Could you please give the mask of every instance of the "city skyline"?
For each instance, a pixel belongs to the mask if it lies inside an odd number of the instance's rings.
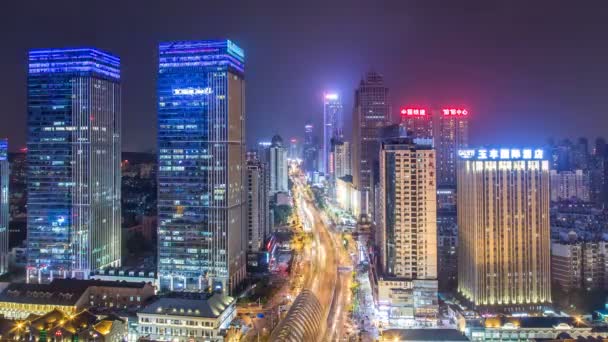
[[[141,18],[138,4],[125,4],[122,10],[112,14],[117,25],[96,30],[112,7],[63,1],[64,5],[44,4],[34,7],[26,4],[14,5],[1,25],[7,25],[3,32],[10,33],[0,57],[0,70],[12,86],[0,88],[9,101],[4,111],[9,119],[0,129],[0,136],[10,138],[12,151],[25,146],[25,92],[23,72],[28,49],[41,47],[97,46],[123,57],[125,102],[124,111],[124,151],[153,151],[155,147],[154,67],[157,58],[155,48],[158,41],[229,37],[249,52],[250,84],[261,84],[252,88],[247,104],[248,124],[248,146],[254,145],[256,136],[270,137],[279,132],[285,137],[302,136],[300,128],[308,119],[321,128],[322,108],[317,102],[327,88],[343,93],[345,114],[352,110],[355,89],[362,73],[372,69],[382,73],[391,92],[392,117],[396,120],[398,106],[414,103],[424,106],[440,106],[447,103],[468,107],[480,119],[470,125],[471,144],[480,145],[487,141],[499,144],[508,142],[512,135],[505,132],[518,132],[516,138],[535,145],[543,144],[548,137],[575,136],[570,130],[559,123],[577,113],[581,135],[591,138],[602,135],[602,131],[608,124],[601,114],[603,106],[601,81],[608,71],[594,63],[608,58],[608,52],[599,33],[606,30],[603,20],[593,20],[606,12],[605,6],[560,6],[559,2],[516,3],[490,5],[475,1],[465,6],[435,3],[417,5],[388,2],[385,7],[356,4],[346,9],[328,6],[317,27],[308,31],[300,30],[315,12],[309,9],[252,8],[248,6],[232,9],[217,4],[207,5],[217,13],[217,18],[190,25],[203,11],[191,11],[184,5],[172,7],[151,4]],[[321,65],[306,63],[312,56],[299,45],[299,41],[311,41],[316,49],[326,51],[326,61]],[[348,38],[349,30],[332,30],[334,13],[346,10],[342,23],[359,34],[358,44]],[[171,19],[162,31],[154,27],[166,11],[180,13],[180,23]],[[267,51],[282,51],[286,57],[280,60],[282,67],[272,69],[279,60],[265,57]],[[366,31],[356,24],[365,19],[383,22]],[[39,22],[19,22],[13,19],[26,14],[41,17]],[[282,78],[283,67],[296,73],[289,87]],[[76,9],[91,5],[94,10],[81,10],[82,16],[71,16],[67,4]],[[53,30],[41,30],[46,14],[54,18]],[[264,88],[278,94],[272,101],[262,101]],[[220,19],[235,15],[235,26],[227,28]],[[130,26],[133,15],[137,16],[137,30],[123,30]],[[252,11],[267,19],[262,25],[247,11]],[[345,133],[351,132],[349,115],[345,115]],[[294,28],[286,33],[275,29],[284,25]],[[488,25],[483,33],[473,29],[480,24]],[[412,27],[417,27],[416,34],[406,31]],[[358,57],[342,63],[345,58],[354,55]],[[401,23],[401,17],[408,18],[407,25]],[[564,37],[558,44],[552,37]],[[544,135],[533,134],[542,128]],[[280,20],[275,14],[285,12]],[[524,89],[535,89],[534,95]],[[285,112],[285,108],[291,108],[289,116]],[[543,14],[552,10],[552,17]],[[259,27],[252,31],[245,27]]]

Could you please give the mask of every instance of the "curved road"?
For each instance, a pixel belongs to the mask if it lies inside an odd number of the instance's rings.
[[[311,272],[304,282],[304,288],[310,289],[317,297],[323,308],[325,319],[321,328],[325,333],[320,337],[319,341],[340,341],[344,333],[343,329],[346,323],[347,310],[350,300],[350,285],[351,273],[347,269],[343,272],[338,271],[339,265],[351,265],[350,258],[341,243],[339,234],[331,232],[324,220],[327,220],[324,213],[319,211],[310,195],[306,191],[302,176],[293,176],[295,197],[304,215],[302,219],[306,221],[312,232],[313,237],[312,250],[308,252],[311,258]]]

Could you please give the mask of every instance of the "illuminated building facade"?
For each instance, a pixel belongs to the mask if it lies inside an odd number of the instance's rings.
[[[246,249],[245,133],[244,51],[229,40],[183,41],[160,43],[159,48],[159,66],[157,83],[158,101],[158,276],[161,290],[200,290],[212,285],[214,290],[233,291],[245,277]]]
[[[549,163],[542,149],[479,148],[459,150],[457,189],[457,210],[459,232],[458,241],[458,291],[476,307],[503,311],[542,310],[551,300],[549,201]]]
[[[550,185],[551,193],[551,201],[563,201],[561,200],[569,201],[569,200],[586,202],[590,202],[590,184],[589,173],[583,170],[577,169],[579,170],[567,171],[561,171],[551,170],[550,175],[551,187]]]
[[[120,62],[119,58],[100,50],[89,48],[35,50],[29,51],[28,92],[28,182],[27,225],[28,254],[27,281],[43,282],[60,277],[88,278],[92,270],[121,265],[121,175],[120,167],[121,145],[121,103]]]
[[[430,110],[423,108],[416,108],[408,107],[400,109],[401,119],[401,123],[406,129],[408,137],[419,139],[433,139],[433,116]]]
[[[247,243],[249,252],[257,252],[261,250],[263,246],[265,238],[270,235],[269,205],[268,190],[266,179],[267,167],[257,157],[256,153],[247,153],[247,177],[246,181],[247,197]]]
[[[351,165],[350,143],[347,141],[335,140],[332,145],[331,159],[332,163],[331,172],[336,180],[337,179],[352,174]]]
[[[318,171],[318,163],[319,165],[318,154],[319,154],[317,140],[314,134],[314,126],[310,123],[305,124],[305,133],[303,149],[303,169],[307,175],[311,176],[314,172]]]
[[[390,122],[389,90],[384,84],[383,76],[374,72],[369,72],[361,82],[355,93],[355,101],[353,115],[353,161],[353,181],[355,186],[360,192],[362,197],[360,202],[362,214],[371,215],[374,205],[372,201],[374,197],[373,191],[374,187],[373,174],[374,165],[378,160],[380,148],[380,133],[383,127],[387,126]]]
[[[341,139],[343,134],[342,131],[342,112],[343,106],[339,95],[335,93],[326,93],[324,96],[323,133],[322,167],[320,171],[326,174],[330,174],[331,162],[330,157],[332,146],[332,141]]]
[[[8,157],[8,143],[7,139],[0,139],[0,274],[4,274],[8,271],[9,247],[9,224],[10,218],[9,207],[9,193],[10,171]]]
[[[281,192],[285,193],[288,192],[288,170],[287,151],[283,144],[283,140],[280,136],[276,135],[272,138],[272,143],[269,149],[270,177],[270,193],[275,194]]]
[[[439,187],[444,187],[455,188],[456,184],[456,172],[457,150],[468,147],[469,125],[469,113],[467,109],[455,108],[444,108],[439,111],[437,118],[436,132],[434,141],[437,154],[437,181]]]
[[[409,318],[425,321],[436,321],[438,313],[437,284],[437,233],[436,204],[435,153],[431,146],[415,144],[411,138],[398,138],[384,141],[381,146],[380,157],[379,223],[376,235],[383,275],[378,287],[380,301],[379,306],[386,305],[390,307],[388,314],[389,320]],[[393,298],[386,303],[383,302],[383,297]],[[388,296],[381,295],[387,291],[393,294]],[[394,286],[393,282],[407,284]]]

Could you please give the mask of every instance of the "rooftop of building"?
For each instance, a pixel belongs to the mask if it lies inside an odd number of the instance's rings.
[[[30,304],[72,306],[76,304],[79,299],[89,287],[95,286],[106,287],[137,288],[143,288],[147,284],[143,282],[107,281],[95,280],[60,279],[54,279],[51,283],[45,284],[12,283],[7,286],[5,290],[0,293],[0,302],[8,302]]]
[[[229,306],[235,302],[235,298],[217,293],[211,295],[200,293],[171,293],[164,297],[159,298],[144,308],[140,313],[147,314],[163,314],[173,316],[185,316],[207,318],[218,318]]]
[[[384,331],[382,337],[386,340],[391,341],[396,338],[399,341],[470,341],[467,337],[459,331],[455,329],[390,329]]]
[[[118,80],[120,77],[120,58],[117,56],[96,48],[88,47],[80,47],[76,48],[42,49],[33,49],[29,51],[29,66],[28,71],[29,75],[66,74],[76,74],[91,73]]]
[[[570,328],[590,328],[588,325],[574,317],[527,317],[498,316],[500,317],[496,317],[486,318],[485,323],[485,328],[506,328],[510,327],[524,329],[534,329],[557,328],[561,328],[565,329]]]

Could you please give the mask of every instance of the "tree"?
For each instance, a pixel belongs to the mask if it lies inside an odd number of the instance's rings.
[[[274,215],[274,220],[275,224],[280,225],[284,225],[288,224],[289,218],[292,214],[292,207],[288,205],[278,205],[273,208]]]

